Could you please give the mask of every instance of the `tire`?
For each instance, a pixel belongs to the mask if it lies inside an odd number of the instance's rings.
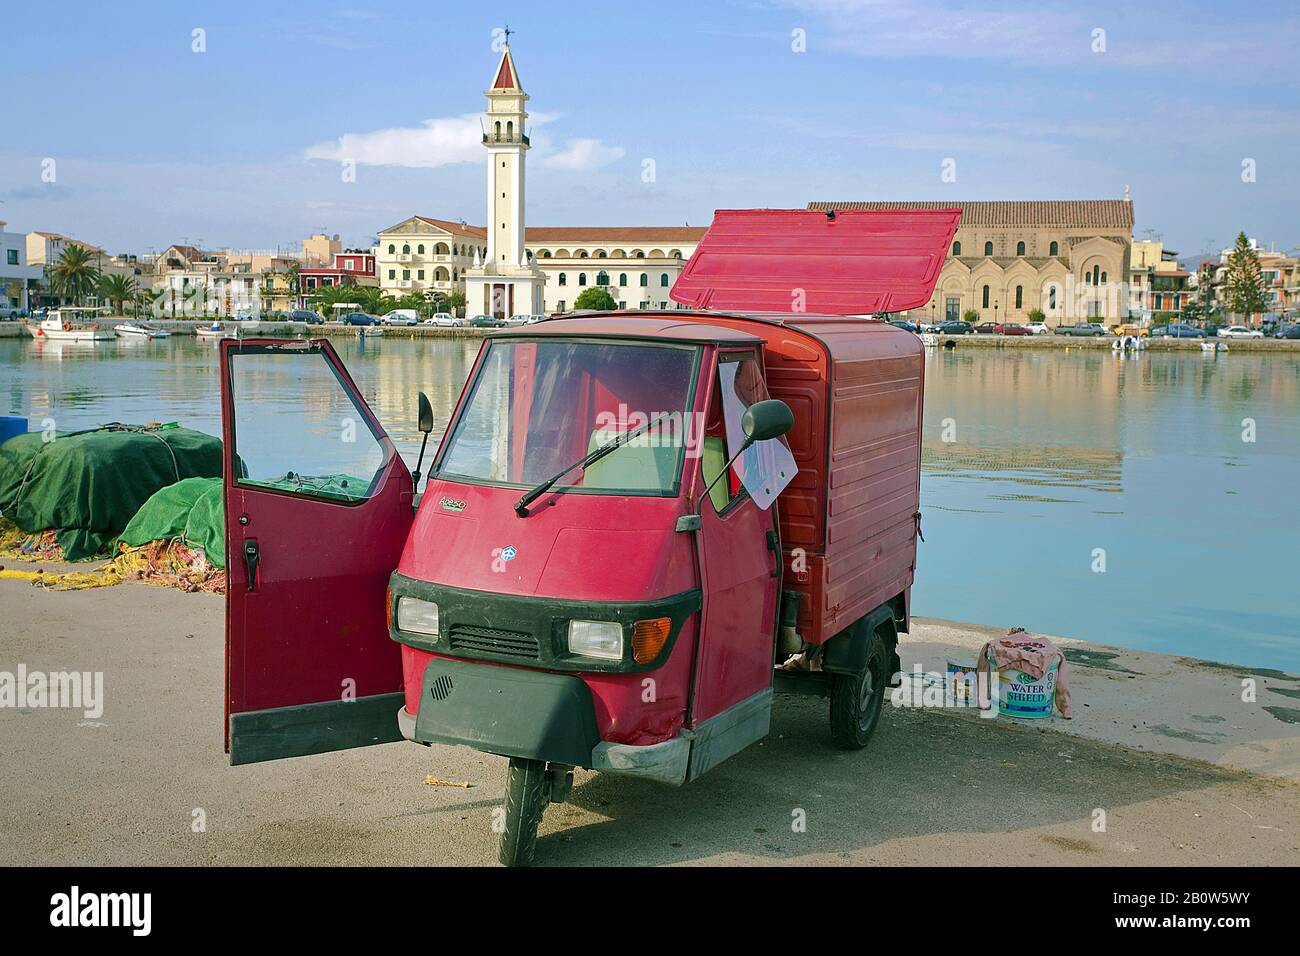
[[[880,634],[876,631],[871,635],[866,669],[861,674],[831,674],[830,725],[832,739],[839,747],[850,750],[860,750],[867,745],[878,724],[889,679],[889,652]]]
[[[504,807],[505,815],[504,828],[499,841],[499,861],[507,867],[530,866],[533,862],[538,828],[545,808],[549,802],[549,789],[545,762],[511,757],[509,764]]]

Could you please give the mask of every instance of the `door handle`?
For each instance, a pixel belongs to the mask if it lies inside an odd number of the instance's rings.
[[[243,544],[243,554],[248,576],[248,585],[247,590],[251,592],[255,591],[257,570],[260,562],[260,549],[257,539],[246,539]]]

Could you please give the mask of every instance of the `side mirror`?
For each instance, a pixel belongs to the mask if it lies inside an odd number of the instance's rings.
[[[434,425],[434,420],[433,413],[430,401],[424,393],[420,392],[418,395],[418,430],[426,435],[432,432]]]
[[[779,400],[765,400],[749,406],[744,413],[741,424],[747,444],[773,439],[781,436],[790,431],[794,423],[793,413],[787,404]]]

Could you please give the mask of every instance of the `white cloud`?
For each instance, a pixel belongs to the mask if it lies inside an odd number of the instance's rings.
[[[391,128],[362,133],[345,133],[336,140],[317,144],[306,149],[306,158],[313,159],[355,162],[359,165],[416,167],[431,168],[457,163],[481,162],[485,156],[481,143],[481,114],[468,114],[463,116],[429,119],[416,128]]]
[[[546,157],[542,162],[548,168],[572,171],[590,170],[603,166],[621,159],[625,154],[623,147],[604,145],[599,139],[591,138],[570,139],[565,148]]]

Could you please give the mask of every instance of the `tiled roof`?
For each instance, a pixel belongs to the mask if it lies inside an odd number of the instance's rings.
[[[486,228],[471,226],[458,222],[444,220],[423,216],[415,216],[420,220],[440,228],[452,234],[468,238],[486,239]]]
[[[632,227],[610,226],[606,227],[526,227],[525,240],[528,244],[545,243],[598,243],[619,242],[633,244],[652,244],[697,243],[708,230],[704,227]]]
[[[1051,227],[1113,229],[1132,230],[1134,208],[1129,200],[966,201],[945,200],[941,201],[882,201],[810,202],[807,207],[812,210],[890,210],[962,208],[963,214],[960,227]]]

